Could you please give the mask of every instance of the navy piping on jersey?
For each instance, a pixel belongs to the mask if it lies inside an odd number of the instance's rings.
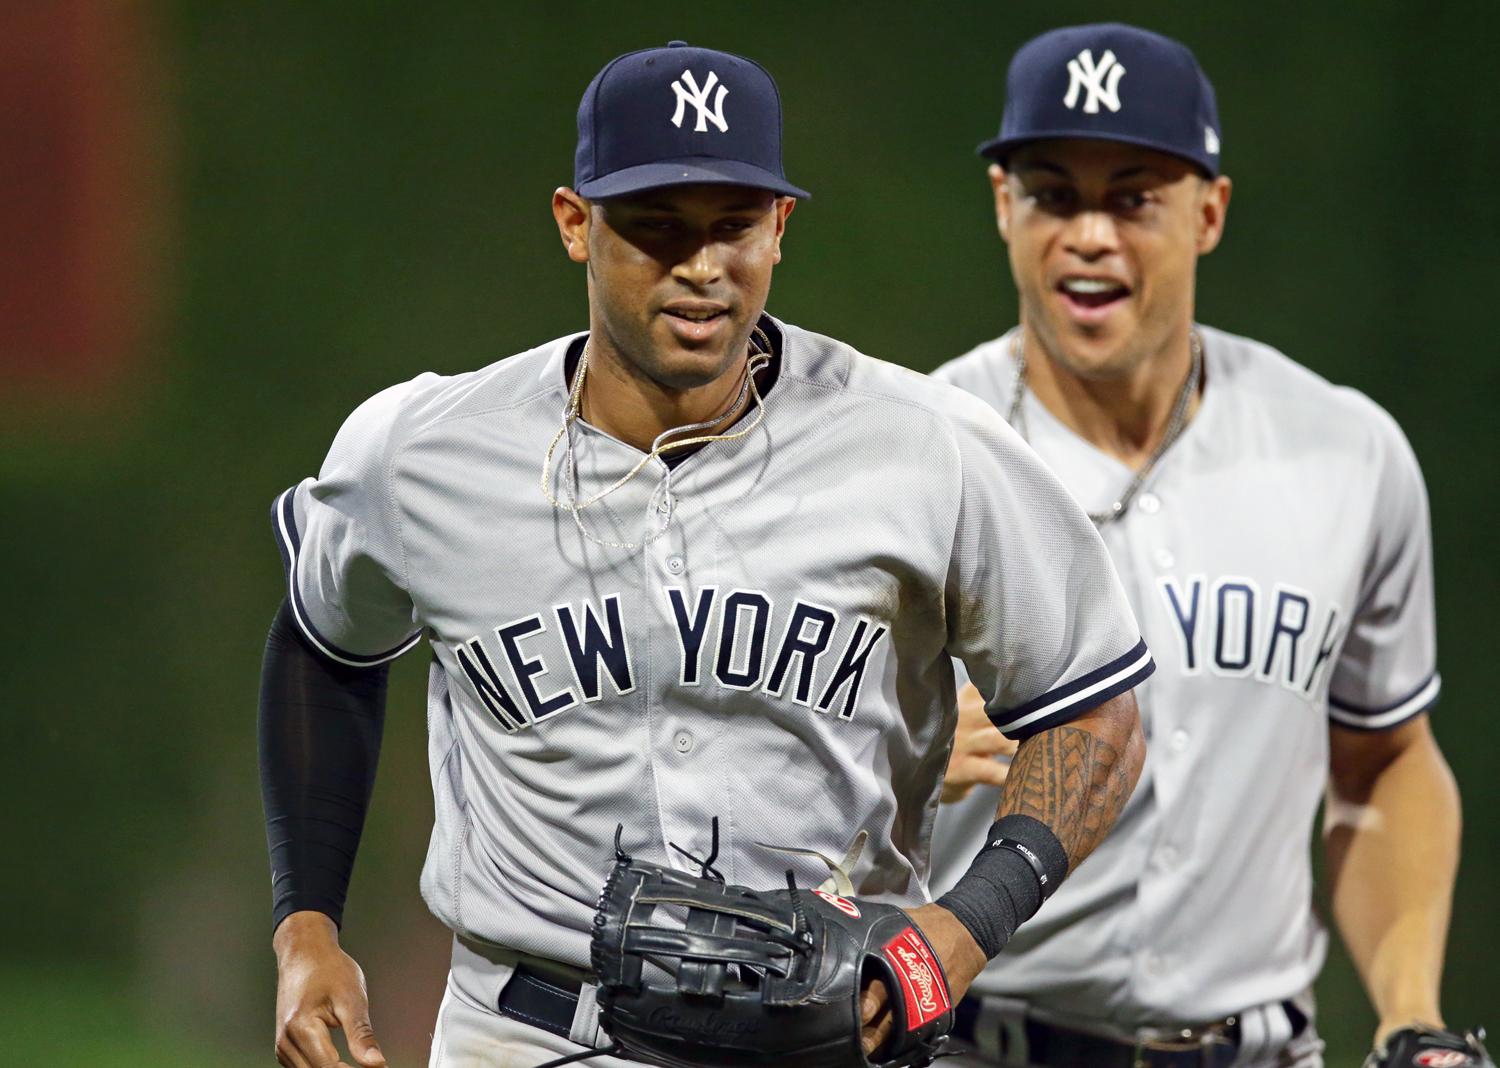
[[[309,619],[298,586],[296,565],[300,547],[300,534],[296,526],[294,508],[295,486],[279,496],[273,506],[272,514],[274,531],[287,573],[290,601],[297,624],[307,638],[322,654],[339,663],[353,667],[372,667],[395,659],[407,652],[420,641],[423,631],[419,628],[393,650],[373,655],[362,655],[343,651],[320,635]]]
[[[1387,730],[1396,727],[1433,707],[1440,696],[1441,686],[1440,676],[1434,671],[1420,686],[1405,698],[1378,708],[1368,709],[1341,700],[1330,694],[1328,716],[1341,726],[1358,730],[1373,731]]]
[[[1014,709],[989,714],[991,721],[1011,739],[1023,739],[1069,720],[1140,684],[1155,671],[1154,662],[1142,638],[1131,650],[1102,667],[1054,689]]]

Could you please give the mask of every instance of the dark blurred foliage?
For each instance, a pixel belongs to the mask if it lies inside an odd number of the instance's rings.
[[[0,881],[0,957],[134,969],[153,1012],[261,1043],[269,1027],[268,885],[254,765],[253,722],[260,649],[282,582],[267,518],[272,495],[315,470],[343,416],[373,391],[421,372],[472,369],[585,324],[583,276],[562,254],[547,204],[553,187],[570,182],[575,108],[589,77],[614,54],[679,38],[756,57],[778,77],[786,104],[787,174],[815,195],[794,213],[770,310],[923,371],[1008,327],[1015,302],[975,146],[998,125],[1005,62],[1017,44],[1052,25],[1124,17],[1192,45],[1217,87],[1235,193],[1226,241],[1201,267],[1200,319],[1271,342],[1329,378],[1365,390],[1401,420],[1424,466],[1433,503],[1445,698],[1433,721],[1465,794],[1467,826],[1444,1003],[1453,1022],[1500,1021],[1491,975],[1500,934],[1499,719],[1490,705],[1497,686],[1497,464],[1495,286],[1496,19],[1487,3],[1298,3],[976,4],[543,4],[180,0],[155,11],[170,86],[162,105],[175,116],[176,258],[165,285],[175,314],[133,402],[85,420],[34,421],[14,409],[0,435],[0,594],[11,609],[0,653],[0,832],[10,877]],[[423,914],[415,886],[429,817],[421,700],[425,664],[418,655],[397,667],[389,741],[346,930],[406,1047],[420,1046],[442,976],[443,933]],[[1341,957],[1325,977],[1322,1027],[1343,1060],[1366,1044],[1372,1020]]]

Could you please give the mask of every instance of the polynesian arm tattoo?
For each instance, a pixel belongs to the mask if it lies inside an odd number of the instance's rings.
[[[1026,739],[1015,754],[1002,795],[998,815],[1017,813],[1035,817],[1053,830],[1068,854],[1070,872],[1097,847],[1114,823],[1129,797],[1135,780],[1118,748],[1086,729],[1065,724]]]

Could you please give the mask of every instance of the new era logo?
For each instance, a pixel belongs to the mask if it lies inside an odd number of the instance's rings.
[[[1106,50],[1096,65],[1090,49],[1084,49],[1066,65],[1070,76],[1069,87],[1063,101],[1067,108],[1076,109],[1081,89],[1087,93],[1082,109],[1085,113],[1094,114],[1099,112],[1101,103],[1112,112],[1118,112],[1121,106],[1118,94],[1118,85],[1125,71],[1111,50]]]
[[[681,127],[684,118],[686,106],[690,104],[696,109],[697,117],[695,132],[707,132],[707,123],[711,122],[722,132],[727,132],[727,123],[723,114],[723,104],[728,91],[726,86],[720,84],[716,73],[711,71],[701,89],[691,71],[685,70],[678,80],[673,82],[671,86],[676,96],[676,109],[671,119],[674,126]],[[711,111],[708,103],[710,94],[718,86]]]

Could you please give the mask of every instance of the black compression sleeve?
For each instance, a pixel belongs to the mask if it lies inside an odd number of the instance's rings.
[[[323,912],[339,925],[376,773],[386,704],[388,665],[362,668],[343,666],[314,651],[297,626],[288,603],[284,600],[271,627],[266,646],[261,682],[258,733],[260,772],[273,882],[273,928],[292,912],[307,910]]]
[[[1068,855],[1053,831],[1039,820],[1019,813],[1000,817],[991,827],[984,846],[964,876],[936,902],[953,913],[967,928],[988,960],[994,958],[1004,947],[1019,925],[1030,918],[1068,875]]]

